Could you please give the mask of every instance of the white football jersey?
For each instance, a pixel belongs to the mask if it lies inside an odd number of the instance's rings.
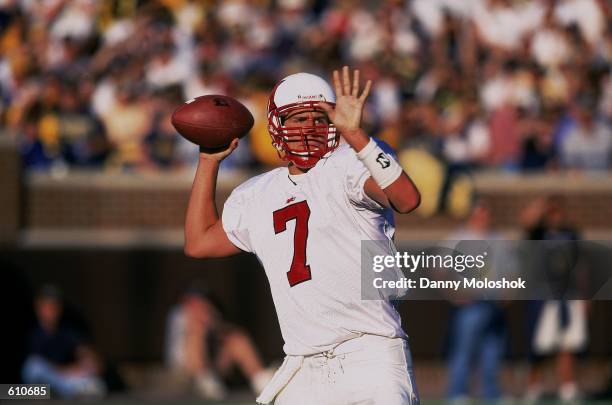
[[[407,337],[402,329],[399,315],[393,305],[385,300],[361,300],[361,240],[388,240],[389,254],[393,254],[394,247],[391,241],[394,231],[392,212],[382,207],[364,193],[363,186],[370,174],[349,145],[341,144],[329,157],[321,159],[308,173],[290,176],[287,167],[278,168],[248,180],[233,191],[225,204],[222,216],[223,227],[231,242],[242,250],[256,254],[266,272],[285,344],[283,349],[287,355],[308,355],[327,351],[342,342],[365,333],[390,337]]]

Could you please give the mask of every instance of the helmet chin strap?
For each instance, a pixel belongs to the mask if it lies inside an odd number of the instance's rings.
[[[293,159],[287,158],[288,162],[289,160],[289,165],[295,166],[297,168],[302,171],[307,171],[314,167],[318,162],[321,158],[308,158],[312,160],[316,159],[312,165],[304,165],[300,164],[299,159]]]
[[[302,171],[302,170],[307,171],[311,169],[313,167],[303,167],[296,164],[292,161],[289,161],[288,165],[289,169],[290,167],[294,167]]]
[[[277,153],[279,157],[281,160],[289,162],[287,167],[294,166],[299,169],[305,171],[307,171],[314,167],[318,162],[321,158],[318,158],[316,162],[313,165],[309,166],[302,166],[298,163],[295,161],[299,159],[293,159],[289,157],[290,153],[281,148],[275,148],[277,149]]]

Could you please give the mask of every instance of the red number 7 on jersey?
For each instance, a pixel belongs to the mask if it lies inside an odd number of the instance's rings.
[[[301,201],[273,212],[273,218],[275,235],[285,231],[287,222],[296,219],[294,235],[294,250],[293,257],[290,269],[287,273],[288,280],[291,287],[303,282],[311,279],[311,273],[310,266],[306,264],[306,251],[308,232],[308,223],[310,215],[310,210],[306,201]]]

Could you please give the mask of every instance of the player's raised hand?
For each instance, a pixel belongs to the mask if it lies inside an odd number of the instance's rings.
[[[341,75],[338,70],[334,70],[333,75],[333,83],[336,95],[336,103],[335,108],[326,103],[319,103],[317,106],[325,111],[329,118],[342,134],[346,135],[355,130],[360,128],[363,107],[371,88],[371,80],[367,81],[363,90],[360,95],[360,74],[359,70],[355,69],[351,81],[349,66],[343,66]]]
[[[212,149],[200,147],[200,159],[215,161],[220,162],[228,156],[237,148],[239,140],[236,138],[226,147],[222,148]]]

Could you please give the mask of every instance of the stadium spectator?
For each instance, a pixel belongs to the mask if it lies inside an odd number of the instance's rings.
[[[529,351],[530,368],[526,395],[526,399],[532,403],[538,401],[544,393],[541,384],[543,359],[553,356],[557,360],[558,396],[563,401],[575,401],[579,396],[576,374],[575,356],[585,348],[588,340],[588,323],[587,318],[588,302],[576,300],[557,300],[555,301],[530,301],[528,308]],[[576,241],[580,239],[579,233],[568,217],[563,197],[551,196],[546,198],[539,198],[528,205],[521,214],[521,222],[525,229],[527,240],[543,240]],[[571,271],[571,267],[564,270]]]
[[[145,140],[145,146],[148,162],[152,167],[162,169],[171,169],[176,166],[178,155],[175,151],[178,145],[179,140],[176,131],[170,123],[171,113],[161,113],[155,117],[152,131],[147,136]]]
[[[464,302],[455,302],[451,320],[450,341],[450,350],[448,356],[449,379],[448,384],[448,398],[453,401],[462,401],[467,399],[469,395],[469,384],[472,370],[477,369],[481,378],[480,393],[482,399],[488,401],[495,401],[501,397],[500,376],[500,371],[505,350],[506,334],[506,322],[504,312],[499,302],[495,301],[476,300]],[[499,235],[494,232],[491,227],[490,209],[483,203],[476,203],[465,227],[459,230],[449,237],[453,240],[471,240],[482,241],[500,239]]]
[[[171,310],[168,317],[166,333],[166,364],[179,377],[186,377],[192,382],[197,394],[205,398],[220,399],[227,397],[227,389],[222,380],[235,366],[248,379],[254,392],[259,394],[272,376],[272,372],[264,368],[258,353],[251,340],[245,332],[223,319],[220,307],[210,295],[198,287],[191,287],[182,294],[180,303]]]
[[[521,142],[521,159],[520,166],[523,171],[535,171],[556,168],[556,163],[557,153],[554,143],[554,127],[559,114],[552,109],[541,114],[537,114],[526,111],[521,111],[521,117],[519,127]]]
[[[63,85],[57,117],[58,137],[62,147],[62,157],[68,164],[82,167],[97,166],[102,164],[108,152],[109,147],[100,122],[88,109],[88,95],[79,93],[72,83]],[[81,89],[85,89],[89,83],[83,81]]]
[[[53,394],[65,398],[75,398],[98,397],[103,396],[106,392],[106,387],[100,376],[101,370],[101,363],[99,358],[88,339],[75,327],[68,324],[63,317],[63,307],[61,293],[56,287],[47,285],[41,289],[35,300],[35,308],[37,323],[30,336],[29,346],[29,354],[23,366],[22,375],[24,383],[50,384]]]
[[[542,10],[539,2],[515,2],[508,0],[485,0],[480,2],[474,7],[473,18],[480,41],[488,47],[494,52],[500,54],[506,54],[518,52],[522,46],[526,35],[538,25],[542,14]]]
[[[128,83],[123,83],[118,89],[116,101],[108,112],[102,118],[109,140],[114,145],[114,153],[111,157],[110,165],[124,169],[140,169],[146,162],[146,157],[144,149],[144,141],[151,128],[154,115],[150,101],[134,86]]]
[[[604,13],[605,7],[610,7],[603,4],[606,2],[599,0],[563,0],[558,2],[555,9],[555,17],[561,24],[567,27],[574,25],[578,27],[583,38],[587,41],[588,45],[592,47],[599,42],[604,33],[606,22],[606,17]]]
[[[518,121],[518,112],[516,108],[509,105],[505,105],[493,112],[490,117],[489,129],[491,141],[490,152],[488,156],[488,164],[491,166],[508,170],[516,170],[518,164],[520,149],[520,143]]]
[[[191,75],[189,60],[182,59],[177,55],[174,54],[174,48],[170,45],[166,45],[161,47],[158,51],[154,52],[153,60],[148,64],[145,71],[146,79],[148,86],[154,90],[174,85],[178,85],[187,80]]]
[[[572,105],[570,112],[572,123],[567,129],[567,133],[563,137],[560,146],[561,162],[564,167],[569,169],[596,170],[608,170],[612,163],[612,127],[608,124],[599,120],[596,114],[596,104],[590,95],[581,95]]]
[[[555,18],[555,13],[554,2],[549,2],[542,22],[535,30],[531,39],[530,46],[531,55],[536,63],[538,63],[541,67],[549,69],[555,69],[560,67],[569,62],[575,50],[571,48],[569,39],[566,32],[563,27]]]
[[[473,169],[484,163],[489,151],[490,143],[489,130],[486,125],[478,116],[478,104],[468,98],[464,98],[448,108],[444,113],[444,118],[441,119],[445,131],[442,147],[442,151],[452,171]]]

